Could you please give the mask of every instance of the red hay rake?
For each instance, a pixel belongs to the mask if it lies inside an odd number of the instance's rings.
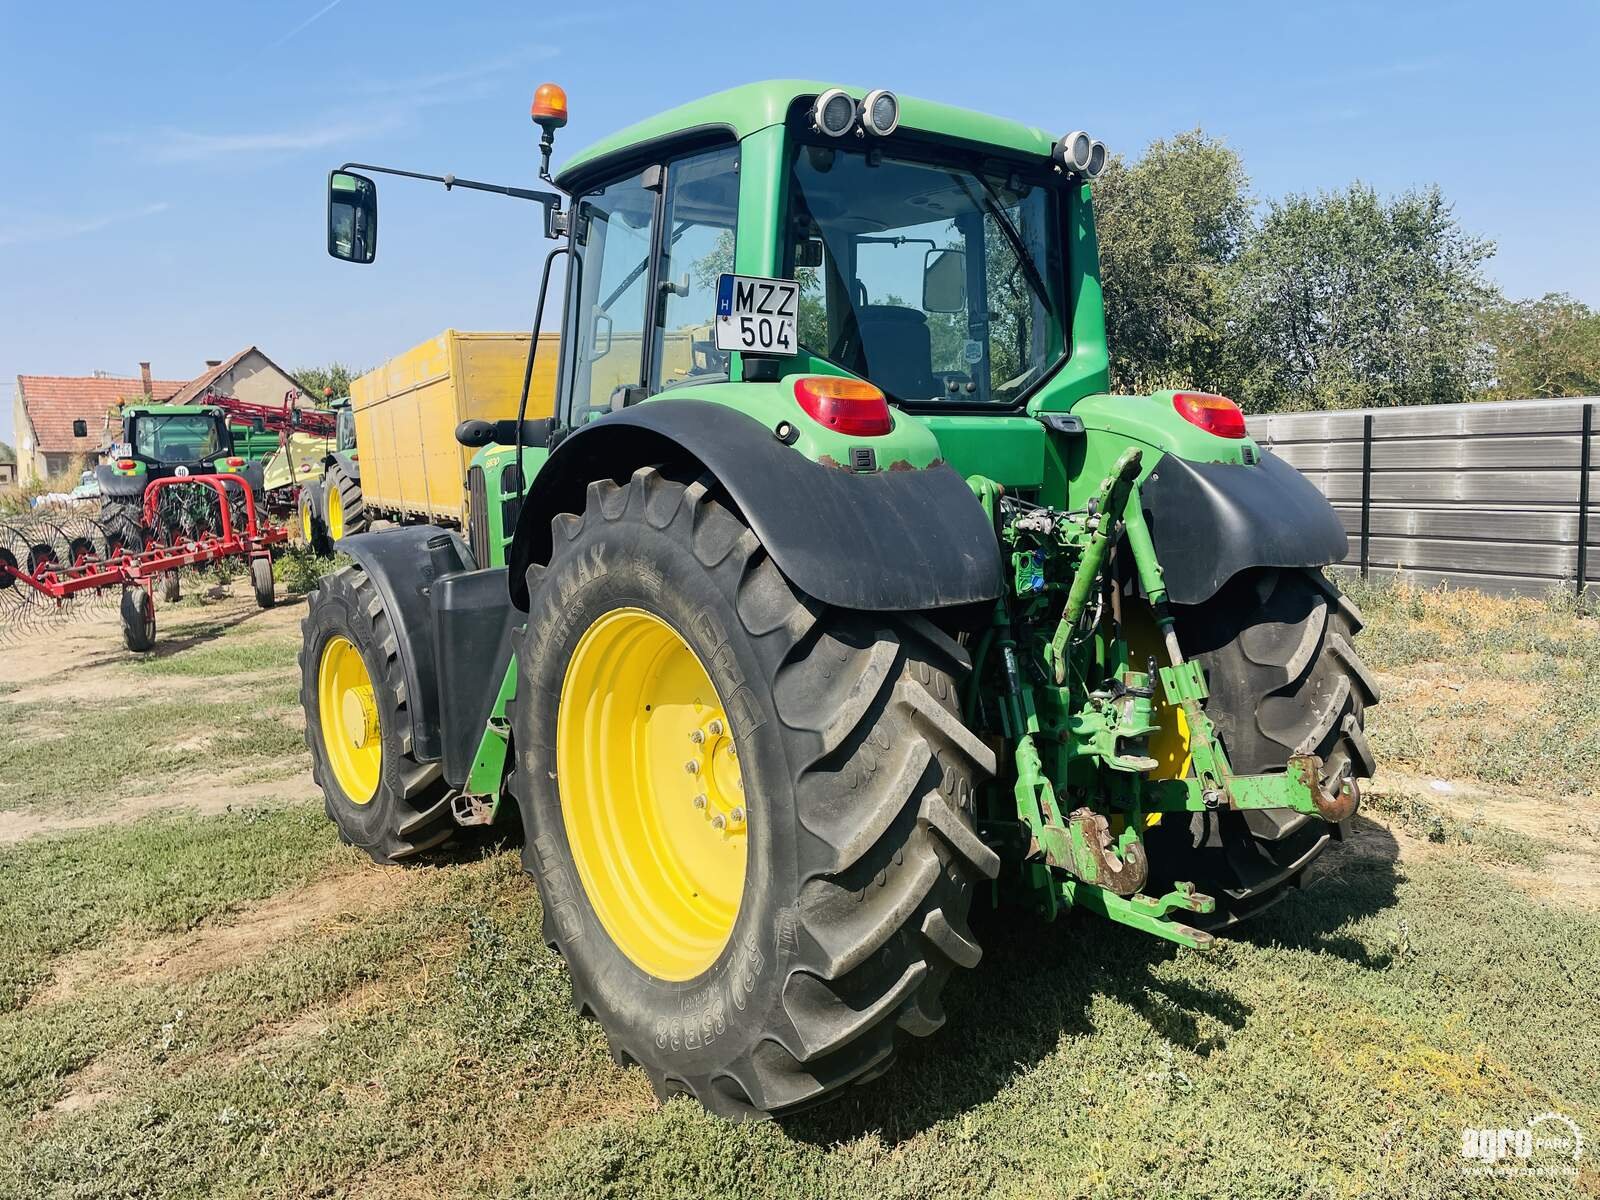
[[[125,643],[134,651],[151,649],[156,637],[155,591],[166,601],[178,598],[178,570],[233,558],[247,560],[257,603],[264,609],[275,603],[270,546],[288,541],[289,529],[267,525],[259,519],[256,498],[247,482],[237,475],[209,474],[151,480],[143,495],[143,548],[125,531],[103,527],[83,516],[46,511],[23,522],[0,526],[0,635],[72,615],[76,601],[94,597],[109,598],[118,590]],[[189,533],[165,530],[157,512],[168,489],[194,489],[189,498],[215,501],[212,510],[220,529],[205,528]]]

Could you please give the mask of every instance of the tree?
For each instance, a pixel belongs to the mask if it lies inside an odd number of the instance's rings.
[[[1235,262],[1252,227],[1248,183],[1238,153],[1198,129],[1153,143],[1141,158],[1130,164],[1115,156],[1093,188],[1113,386],[1120,391],[1145,392],[1164,387],[1203,386],[1222,390],[1227,331],[1229,267]]]
[[[336,361],[323,366],[309,367],[296,370],[292,374],[301,387],[303,394],[315,403],[323,403],[326,388],[331,388],[331,399],[349,396],[351,381],[363,372]]]
[[[1494,246],[1463,231],[1436,186],[1385,200],[1359,181],[1345,190],[1273,201],[1231,271],[1231,395],[1250,411],[1339,408],[1468,400],[1488,379],[1489,355],[1479,332],[1478,314],[1492,294],[1480,271]]]
[[[1494,355],[1494,380],[1483,396],[1488,399],[1578,396],[1600,394],[1600,315],[1569,295],[1552,292],[1537,300],[1510,301],[1498,298],[1484,309],[1481,330]]]

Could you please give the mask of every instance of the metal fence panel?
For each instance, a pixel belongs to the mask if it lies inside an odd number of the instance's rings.
[[[1301,470],[1333,503],[1351,537],[1346,563],[1374,576],[1399,573],[1424,585],[1442,581],[1499,593],[1541,594],[1559,586],[1600,592],[1600,457],[1594,450],[1596,397],[1254,416],[1249,419],[1251,436]]]

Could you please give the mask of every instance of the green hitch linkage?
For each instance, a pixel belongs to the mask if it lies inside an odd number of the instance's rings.
[[[1065,682],[1067,663],[1067,647],[1073,630],[1079,621],[1099,578],[1120,513],[1125,511],[1142,459],[1142,451],[1131,446],[1120,456],[1094,498],[1093,532],[1075,573],[1063,614],[1047,650],[1057,685]]]

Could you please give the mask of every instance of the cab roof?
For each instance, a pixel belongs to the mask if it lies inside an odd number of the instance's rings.
[[[218,414],[222,412],[220,407],[212,405],[133,404],[124,406],[124,413],[130,415],[181,415]]]
[[[871,89],[813,81],[788,79],[757,82],[722,91],[673,108],[626,127],[579,152],[558,172],[557,183],[566,191],[594,176],[613,160],[620,161],[632,156],[644,144],[685,134],[721,132],[736,141],[762,129],[782,123],[795,99],[811,98],[833,87],[841,87],[858,102]],[[1049,131],[1015,121],[896,93],[900,106],[900,127],[1008,151],[1049,156],[1056,139],[1070,128],[1064,121],[1060,130]]]

